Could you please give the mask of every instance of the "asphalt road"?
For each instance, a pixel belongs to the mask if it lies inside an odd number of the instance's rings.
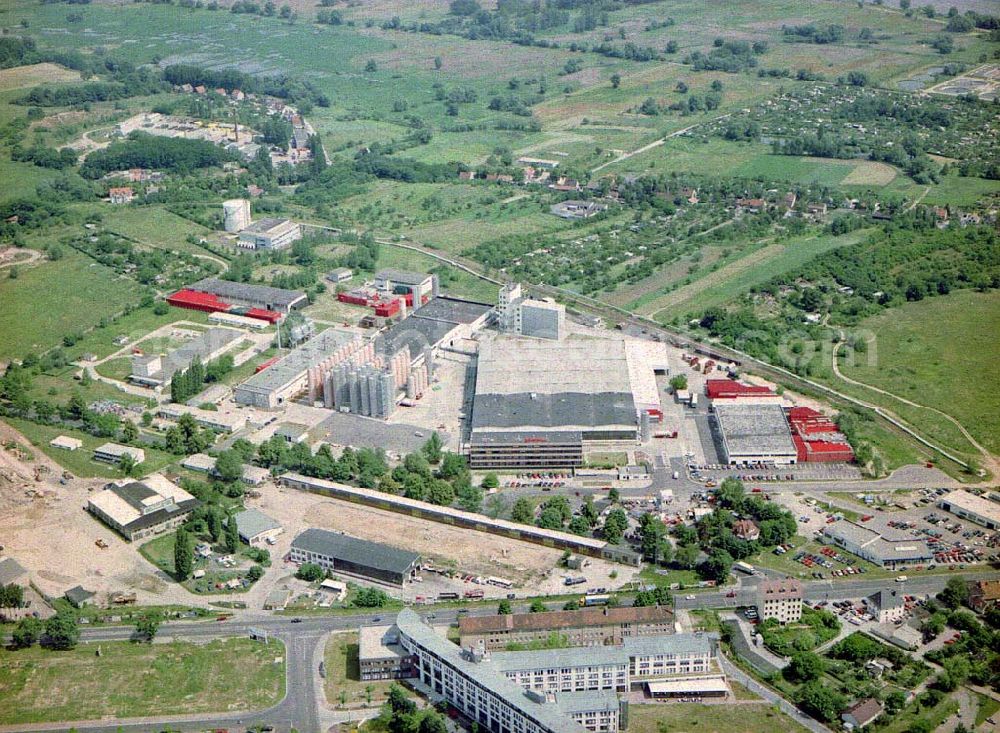
[[[318,666],[323,657],[323,641],[328,632],[355,629],[361,626],[392,622],[394,611],[372,613],[294,617],[278,616],[246,620],[168,622],[161,627],[158,639],[196,640],[248,635],[251,628],[263,630],[284,643],[286,662],[286,695],[280,702],[268,709],[254,712],[183,717],[164,717],[127,721],[78,721],[30,726],[0,726],[0,733],[55,732],[72,728],[100,733],[155,733],[162,731],[181,731],[185,733],[223,729],[242,731],[254,725],[272,725],[281,733],[288,733],[293,728],[301,733],[324,731],[334,720],[329,711],[320,709],[321,693]],[[814,600],[864,597],[892,583],[907,593],[918,595],[938,592],[943,588],[949,575],[910,578],[907,582],[896,584],[886,579],[874,580],[807,581],[803,584],[806,598]],[[752,603],[752,586],[741,584],[733,597],[727,597],[731,590],[695,593],[692,600],[685,594],[674,595],[675,608],[682,609],[730,608]],[[81,632],[81,643],[129,640],[134,632],[130,626],[84,628]],[[459,608],[429,610],[424,616],[435,626],[457,623]],[[792,705],[774,701],[815,733],[825,733],[825,727],[811,724]],[[491,603],[468,608],[468,615],[492,615],[497,611]],[[964,576],[979,579],[1000,579],[1000,572],[984,572]],[[756,691],[756,687],[743,682],[745,675],[732,672],[735,668],[727,664],[726,672]],[[528,604],[514,604],[515,613],[528,611]],[[560,601],[547,604],[551,609],[562,608]],[[771,692],[766,698],[778,697]]]

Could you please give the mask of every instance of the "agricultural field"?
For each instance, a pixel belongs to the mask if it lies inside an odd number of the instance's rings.
[[[0,70],[0,92],[4,92],[26,88],[41,84],[78,81],[80,77],[79,73],[52,63],[41,63]]]
[[[284,693],[285,667],[281,642],[266,645],[243,638],[204,643],[172,642],[151,645],[126,642],[101,642],[100,664],[94,664],[95,647],[85,644],[71,651],[50,651],[36,647],[14,651],[0,650],[0,725],[20,725],[67,720],[95,719],[107,716],[126,718],[207,712],[262,709],[276,703]]]

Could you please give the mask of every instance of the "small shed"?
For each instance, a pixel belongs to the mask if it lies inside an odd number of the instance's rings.
[[[234,515],[240,539],[251,546],[273,540],[284,531],[282,525],[274,519],[254,508],[250,508]]]
[[[83,441],[79,439],[63,435],[59,435],[50,441],[50,446],[71,451],[75,451],[83,446]]]
[[[80,609],[91,604],[96,594],[83,588],[84,587],[78,585],[66,591],[64,597],[76,608]]]

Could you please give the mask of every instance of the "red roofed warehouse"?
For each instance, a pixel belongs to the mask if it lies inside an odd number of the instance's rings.
[[[706,384],[706,394],[710,400],[723,399],[734,399],[750,397],[779,397],[770,388],[762,386],[744,384],[730,379],[707,379]]]
[[[788,411],[788,418],[799,462],[849,462],[854,460],[853,450],[835,423],[828,417],[809,407],[795,407]]]

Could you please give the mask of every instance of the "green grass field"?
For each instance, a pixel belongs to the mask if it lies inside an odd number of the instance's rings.
[[[10,725],[92,719],[109,716],[120,718],[263,709],[279,701],[285,691],[284,647],[274,639],[267,645],[245,639],[227,639],[200,644],[181,642],[148,645],[128,642],[100,642],[100,658],[95,657],[98,645],[84,644],[69,652],[55,652],[36,647],[16,651],[0,650],[0,724]]]
[[[995,338],[1000,322],[1000,292],[980,293],[969,291],[957,292],[894,308],[861,323],[861,329],[869,331],[877,339],[872,361],[866,358],[855,366],[841,365],[842,372],[852,379],[881,388],[917,403],[939,409],[953,416],[993,454],[1000,452],[1000,398],[993,382],[988,376],[1000,355],[1000,342]],[[899,404],[890,399],[886,404],[895,409]]]
[[[184,252],[203,255],[208,253],[205,249],[186,241],[187,235],[206,236],[210,231],[199,225],[159,207],[123,206],[103,211],[103,228],[159,249]]]
[[[107,438],[99,438],[83,432],[61,427],[43,425],[18,418],[3,418],[13,427],[23,434],[31,444],[76,476],[85,478],[96,477],[121,478],[123,474],[116,466],[93,460],[92,455],[95,448],[107,442]],[[162,470],[175,461],[176,457],[154,448],[143,446],[146,459],[138,468],[142,476]],[[49,441],[60,435],[66,435],[83,440],[83,447],[75,451],[69,451],[49,446]]]
[[[694,730],[703,733],[730,733],[735,730],[744,733],[772,733],[777,730],[793,733],[803,733],[806,729],[780,711],[767,704],[742,703],[738,705],[718,704],[671,703],[634,705],[629,705],[629,730],[633,733],[689,733]]]
[[[61,260],[23,268],[16,280],[5,277],[0,282],[0,333],[5,334],[0,341],[0,359],[19,358],[30,352],[43,351],[59,344],[63,335],[81,331],[97,325],[102,317],[111,315],[138,301],[143,288],[132,279],[120,277],[109,269],[77,253],[68,251]]]
[[[665,320],[679,313],[700,311],[730,300],[754,286],[759,285],[780,274],[802,266],[811,259],[825,252],[860,241],[866,235],[866,230],[859,230],[840,236],[821,234],[788,240],[782,243],[751,251],[742,257],[736,257],[717,270],[703,270],[703,275],[690,284],[662,297],[652,294],[627,306],[644,314],[656,314]]]

